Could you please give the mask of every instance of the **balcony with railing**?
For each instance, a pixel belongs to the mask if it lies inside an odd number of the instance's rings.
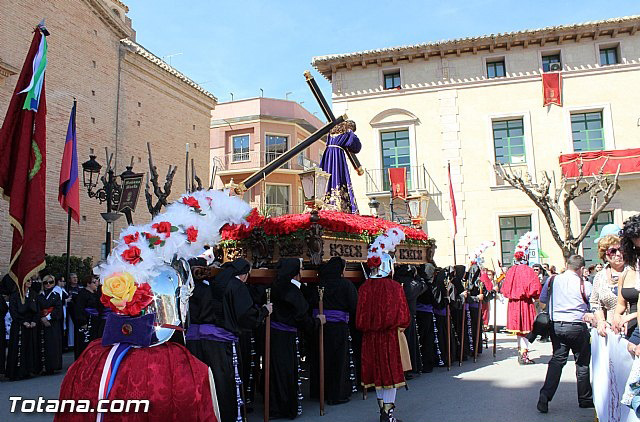
[[[406,167],[407,171],[406,175],[407,191],[425,191],[431,193],[437,191],[435,184],[427,171],[425,165],[417,166]],[[382,195],[390,193],[390,183],[388,169],[366,169],[366,193],[370,196],[375,194]]]
[[[218,169],[218,174],[223,174],[227,172],[233,172],[245,170],[250,171],[259,169],[277,158],[283,154],[283,152],[262,151],[244,151],[226,154],[219,158],[220,166]],[[318,165],[315,161],[311,160],[303,155],[299,154],[284,164],[281,168],[286,169],[304,171]]]

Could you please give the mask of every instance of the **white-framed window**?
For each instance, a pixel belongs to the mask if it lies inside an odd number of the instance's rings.
[[[382,83],[383,89],[387,90],[394,89],[398,89],[402,87],[402,74],[401,70],[398,66],[397,68],[383,69],[382,72]]]
[[[506,76],[506,61],[504,56],[493,56],[484,58],[485,70],[485,74],[488,79],[498,78]]]
[[[269,163],[280,156],[287,151],[288,147],[288,136],[279,134],[266,134],[265,139],[265,163]],[[281,168],[288,168],[288,163],[287,163]]]
[[[232,155],[232,162],[238,162],[249,161],[249,154],[250,134],[244,134],[242,135],[236,135],[231,137]]]
[[[519,171],[528,172],[531,176],[533,183],[536,179],[533,142],[531,127],[531,117],[529,111],[504,114],[489,115],[487,123],[487,139],[492,140],[486,144],[490,147],[487,152],[491,165],[488,169],[489,173],[489,180],[493,182],[492,188],[505,187],[509,186],[493,172],[493,165],[500,163]]]
[[[540,67],[543,73],[554,71],[560,71],[563,67],[562,54],[561,50],[555,49],[557,50],[545,50],[540,52]]]
[[[290,185],[280,184],[266,184],[266,197],[265,195],[266,213],[270,216],[280,216],[289,213],[290,205]]]
[[[622,62],[620,52],[620,43],[618,42],[601,43],[597,44],[598,54],[598,62],[600,66],[606,66],[618,64]]]
[[[615,149],[615,144],[610,104],[596,104],[590,105],[571,107],[564,108],[565,118],[565,124],[567,128],[567,140],[563,150],[569,153],[605,150],[610,150]]]
[[[500,239],[501,261],[503,265],[510,265],[513,261],[515,249],[521,236],[528,232],[532,231],[532,214],[525,214],[523,215],[507,215],[498,217],[498,226],[500,234]]]

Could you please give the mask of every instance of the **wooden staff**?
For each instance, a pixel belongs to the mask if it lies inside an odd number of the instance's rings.
[[[450,306],[448,303],[446,307],[447,334],[446,338],[447,342],[447,370],[449,371],[451,368],[452,359],[451,348],[451,323]]]
[[[477,360],[478,352],[478,345],[481,344],[480,339],[482,335],[481,329],[482,325],[482,301],[478,301],[478,306],[477,323],[476,332],[477,334],[475,343],[474,358],[474,364]],[[483,282],[480,280],[478,280],[479,284],[479,289],[481,296],[483,293]]]
[[[324,356],[324,337],[323,324],[321,324],[319,330],[319,388],[320,410],[320,415],[324,416],[325,412],[324,407],[325,385]],[[319,315],[323,315],[323,303],[324,287],[318,287],[319,297]]]
[[[494,324],[493,329],[493,355],[494,359],[496,357],[497,341],[497,291],[496,293],[493,300],[493,305],[494,309],[493,310],[494,316],[493,320]]]
[[[464,297],[463,302],[461,320],[461,325],[460,346],[461,348],[459,358],[459,366],[462,366],[463,359],[464,353],[464,348],[465,326],[466,314],[465,309],[466,301],[466,297]],[[466,283],[467,282],[463,283],[464,291],[466,291]]]
[[[269,389],[270,385],[270,324],[271,318],[270,314],[266,316],[265,336],[264,367],[265,372],[264,381],[264,422],[269,422],[269,415],[270,393]],[[266,292],[267,304],[271,304],[271,289],[267,287]]]

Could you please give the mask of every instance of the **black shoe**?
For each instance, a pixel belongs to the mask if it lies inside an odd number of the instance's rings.
[[[541,413],[548,413],[548,400],[544,395],[540,394],[539,399],[537,405],[537,410]]]
[[[579,403],[579,407],[582,408],[594,408],[594,405],[593,401],[584,401],[586,402]]]

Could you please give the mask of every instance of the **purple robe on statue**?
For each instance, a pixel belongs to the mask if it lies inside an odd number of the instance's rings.
[[[345,151],[348,150],[354,153],[358,153],[361,148],[361,143],[354,131],[348,130],[347,132],[336,136],[329,136],[329,140],[321,161],[320,166],[323,170],[331,174],[327,188],[325,202],[334,207],[339,211],[357,214],[358,210],[349,172],[349,168]]]

